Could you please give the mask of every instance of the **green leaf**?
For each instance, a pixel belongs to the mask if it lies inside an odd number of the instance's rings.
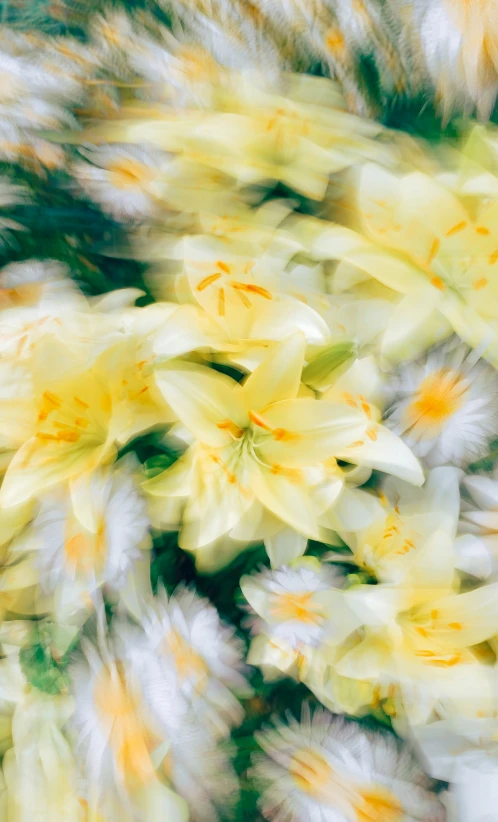
[[[22,649],[20,653],[20,660],[21,668],[26,678],[29,683],[45,693],[52,695],[56,695],[66,691],[69,685],[69,678],[64,665],[57,663],[50,653],[51,652],[40,644],[36,644],[25,649]]]
[[[343,340],[332,344],[322,349],[305,367],[302,374],[302,381],[307,385],[314,389],[318,390],[327,386],[331,383],[333,378],[337,377],[341,371],[345,370],[356,358],[357,354],[357,346],[353,341],[347,340]]]

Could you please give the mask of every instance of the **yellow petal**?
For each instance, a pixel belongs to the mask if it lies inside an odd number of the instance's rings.
[[[247,414],[241,399],[241,392],[235,381],[215,371],[192,363],[181,362],[168,364],[157,370],[155,376],[157,384],[165,399],[175,412],[183,424],[202,442],[214,447],[221,447],[233,441],[238,429],[243,430],[248,424]]]
[[[281,474],[277,474],[265,469],[254,463],[251,473],[251,487],[254,493],[263,505],[284,522],[288,524],[299,533],[310,538],[319,539],[319,531],[314,510],[307,490],[299,480],[289,479]]]
[[[300,384],[306,344],[306,339],[302,333],[296,333],[279,343],[272,349],[258,368],[247,379],[242,389],[242,398],[248,410],[261,411],[267,406],[280,400],[292,399],[297,396]]]
[[[341,449],[336,454],[337,458],[386,472],[415,485],[422,485],[424,481],[424,475],[420,463],[401,439],[383,426],[377,425],[367,430],[367,434],[356,445]]]
[[[299,466],[312,465],[323,462],[340,452],[352,442],[360,439],[364,434],[368,422],[361,412],[346,405],[303,398],[292,400],[285,400],[273,405],[264,412],[264,421],[272,430],[272,435],[261,444],[260,451],[262,457],[272,465]]]

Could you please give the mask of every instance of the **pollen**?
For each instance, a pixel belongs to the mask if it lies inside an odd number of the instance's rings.
[[[223,288],[219,288],[218,293],[218,315],[221,316],[225,316],[225,293]]]
[[[267,424],[261,415],[251,410],[248,415],[251,422],[256,425],[268,431],[272,431],[271,427]]]
[[[282,428],[277,428],[272,431],[273,438],[278,441],[287,441],[299,438],[299,435],[295,433]]]
[[[476,291],[480,290],[485,287],[488,283],[488,279],[486,277],[482,277],[474,282],[472,288]]]
[[[498,259],[498,249],[497,249],[491,253],[488,260],[490,265],[494,265]]]
[[[449,229],[446,233],[446,237],[449,237],[454,235],[462,231],[467,225],[466,221],[461,221]]]
[[[354,809],[356,813],[357,822],[401,822],[405,817],[405,813],[403,807],[396,796],[390,791],[382,786],[375,786],[365,789],[360,792],[359,800],[354,803]]]
[[[377,432],[372,428],[371,428],[367,430],[366,434],[368,438],[372,441],[377,441],[378,437]]]
[[[272,300],[272,295],[268,290],[261,286],[255,284],[249,283],[243,283],[236,281],[231,284],[234,289],[239,291],[246,292],[259,295],[265,298],[265,299]]]
[[[462,630],[462,624],[458,622],[453,622],[448,624],[448,627],[452,629],[453,630],[458,630],[456,631]]]
[[[479,226],[475,228],[476,233],[480,235],[485,236],[489,235],[490,233],[489,229],[483,226]]]
[[[224,421],[217,423],[217,428],[221,430],[227,430],[234,438],[239,439],[243,436],[244,430],[231,420],[224,420]]]
[[[90,407],[88,403],[87,403],[78,397],[76,395],[73,399],[76,404],[85,409],[87,409]]]
[[[445,286],[443,280],[438,276],[434,276],[431,280],[431,284],[436,288],[439,290],[444,290]]]
[[[313,602],[313,592],[298,593],[296,592],[287,592],[289,593],[275,595],[273,598],[273,603],[271,607],[271,613],[274,618],[282,621],[293,620],[308,624],[314,625],[318,624],[322,621],[317,604]]]
[[[289,773],[299,789],[313,797],[320,797],[329,782],[332,772],[332,768],[322,755],[310,749],[297,750],[292,758],[289,765]]]
[[[426,377],[421,383],[413,401],[409,405],[406,412],[409,422],[413,425],[417,424],[431,431],[442,426],[461,407],[467,385],[459,373],[441,369]]]
[[[303,477],[302,472],[299,468],[294,468],[278,465],[280,464],[274,464],[271,468],[271,474],[276,475],[283,476],[287,479],[294,482],[301,482]]]
[[[222,261],[218,261],[217,264],[218,268],[226,274],[230,274],[230,269],[229,265]]]
[[[219,273],[214,273],[209,275],[201,280],[197,285],[196,290],[200,292],[204,290],[223,276]]]
[[[344,49],[345,41],[342,32],[338,29],[333,28],[328,31],[325,39],[325,43],[329,50],[333,52]]]
[[[430,249],[428,258],[427,263],[430,265],[434,259],[437,255],[440,247],[440,241],[437,237],[433,241]]]

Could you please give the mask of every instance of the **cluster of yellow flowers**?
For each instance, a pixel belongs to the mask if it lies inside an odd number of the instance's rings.
[[[241,579],[254,634],[247,661],[272,679],[286,674],[302,681],[328,709],[345,715],[374,715],[411,741],[430,776],[456,783],[458,803],[477,809],[475,771],[482,761],[496,775],[498,584],[496,579],[498,487],[495,477],[463,474],[498,435],[498,180],[493,169],[498,140],[493,130],[476,128],[463,144],[430,152],[424,145],[348,113],[332,80],[302,75],[267,76],[222,68],[200,49],[182,50],[172,44],[154,53],[166,76],[153,100],[132,90],[112,119],[84,122],[82,129],[42,138],[80,147],[70,166],[78,191],[128,227],[135,257],[150,263],[147,281],[154,303],[135,287],[86,298],[55,261],[14,263],[0,270],[0,545],[0,640],[1,818],[13,822],[29,819],[71,821],[217,819],[217,806],[228,807],[236,788],[222,741],[243,716],[232,691],[248,695],[241,648],[214,608],[187,589],[153,595],[150,579],[151,532],[177,531],[179,547],[192,554],[199,573],[217,573],[249,546],[264,541],[271,568]],[[442,807],[416,770],[397,780],[397,754],[379,765],[367,742],[342,726],[303,717],[303,727],[269,732],[261,744],[290,781],[295,805],[274,785],[262,807],[267,817],[282,820],[440,820]],[[172,464],[152,476],[133,455],[135,438],[155,431]],[[101,26],[119,73],[119,37]]]

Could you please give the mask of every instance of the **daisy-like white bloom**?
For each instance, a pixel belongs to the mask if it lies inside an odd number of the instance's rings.
[[[304,362],[305,336],[298,332],[275,346],[242,386],[229,378],[202,367],[186,363],[156,370],[156,380],[165,398],[195,439],[183,457],[170,469],[145,483],[146,490],[154,496],[187,498],[179,544],[191,551],[207,545],[234,529],[241,520],[259,522],[263,508],[305,536],[319,538],[318,517],[331,507],[342,488],[344,479],[335,458],[345,459],[354,464],[362,464],[364,451],[369,468],[378,466],[417,484],[422,482],[421,469],[413,456],[397,438],[359,409],[306,396],[299,397],[301,375]]]
[[[402,365],[387,384],[393,400],[386,412],[387,425],[405,440],[417,456],[422,457],[428,466],[448,464],[464,466],[485,454],[489,443],[498,433],[498,379],[495,370],[482,361],[478,361],[465,345],[453,341],[431,351],[422,360]]]
[[[163,589],[144,611],[141,620],[144,632],[136,649],[137,659],[143,654],[148,658],[140,676],[151,707],[162,726],[166,729],[170,720],[170,707],[168,703],[168,689],[173,678],[180,698],[189,708],[197,722],[217,736],[226,736],[232,726],[239,723],[244,715],[242,709],[232,690],[242,695],[250,691],[243,674],[243,647],[241,641],[235,637],[233,629],[221,622],[217,611],[208,601],[197,596],[195,592],[186,588],[179,588],[169,599]],[[137,671],[142,666],[137,662]]]
[[[498,570],[498,478],[496,469],[490,474],[468,474],[463,480],[463,487],[470,497],[470,501],[466,498],[462,498],[462,506],[459,530],[461,534],[457,542],[461,569],[470,574],[480,578],[487,578],[491,575],[495,576]]]
[[[257,617],[253,622],[253,634],[264,632],[270,641],[281,641],[292,648],[298,648],[302,645],[319,646],[330,633],[330,615],[331,607],[327,607],[326,594],[340,586],[339,574],[325,565],[321,565],[316,559],[307,557],[296,561],[290,566],[283,566],[277,570],[266,570],[258,574],[242,577],[240,585],[243,594]]]
[[[24,226],[8,217],[8,209],[13,206],[25,203],[27,199],[27,191],[20,186],[14,184],[8,179],[4,177],[0,179],[0,210],[4,209],[3,214],[0,212],[0,247],[11,243],[10,231],[21,231],[25,230]]]
[[[455,105],[470,111],[476,108],[481,117],[488,118],[493,108],[498,90],[498,14],[494,0],[476,0],[472,5],[463,0],[413,0],[409,3],[404,2],[405,19],[409,20],[412,33],[410,45],[416,58],[424,64],[436,89],[438,99],[444,111],[449,114]]]
[[[238,782],[231,760],[233,753],[232,746],[225,741],[219,745],[194,716],[182,722],[182,726],[172,735],[170,746],[161,764],[161,769],[179,795],[188,802],[190,818],[196,822],[218,822],[220,814],[223,818],[230,813],[238,794]]]
[[[146,696],[141,686],[139,674],[119,652],[115,638],[100,638],[98,646],[86,640],[82,643],[83,657],[70,667],[75,709],[71,721],[76,747],[76,757],[88,782],[86,800],[90,809],[97,810],[108,802],[125,808],[131,820],[137,817],[147,822],[153,822],[163,815],[174,822],[184,822],[188,817],[185,802],[159,778],[157,771],[158,763],[164,756],[164,748],[168,749],[169,743],[150,710]],[[179,705],[170,701],[171,727],[180,727]],[[133,628],[129,626],[130,635],[125,641],[125,645],[131,645]],[[123,641],[125,627],[121,626],[121,637]]]
[[[47,303],[51,301],[56,302],[58,298],[63,297],[66,306],[71,296],[79,293],[65,266],[57,260],[41,260],[33,259],[9,264],[0,270],[0,308],[4,309],[8,307],[27,306],[43,303],[43,307],[47,308]]]
[[[104,212],[121,221],[141,220],[157,213],[161,203],[161,176],[164,172],[166,164],[165,154],[146,147],[129,145],[114,145],[106,147],[99,147],[80,152],[85,156],[85,162],[78,161],[72,165],[72,174],[84,193],[93,201],[100,205]]]
[[[150,548],[149,527],[144,504],[139,495],[131,474],[123,468],[93,472],[88,483],[72,491],[81,496],[78,505],[80,520],[76,515],[71,499],[65,488],[50,493],[42,499],[39,510],[28,532],[16,540],[11,550],[35,551],[35,564],[39,573],[39,584],[43,593],[53,595],[56,618],[63,623],[75,614],[92,606],[92,599],[102,587],[135,611],[150,593],[147,586],[139,591],[143,575],[140,571],[142,565],[148,572],[149,564],[144,549]],[[84,523],[81,514],[85,512]]]
[[[290,716],[284,721],[276,720],[275,727],[255,736],[266,755],[255,756],[254,775],[262,787],[261,808],[265,818],[279,822],[346,822],[353,819],[359,821],[397,822],[405,821],[442,822],[445,810],[431,788],[431,783],[420,770],[410,754],[393,735],[382,732],[366,732],[357,725],[318,709],[311,715],[309,706],[305,702],[300,723]]]

